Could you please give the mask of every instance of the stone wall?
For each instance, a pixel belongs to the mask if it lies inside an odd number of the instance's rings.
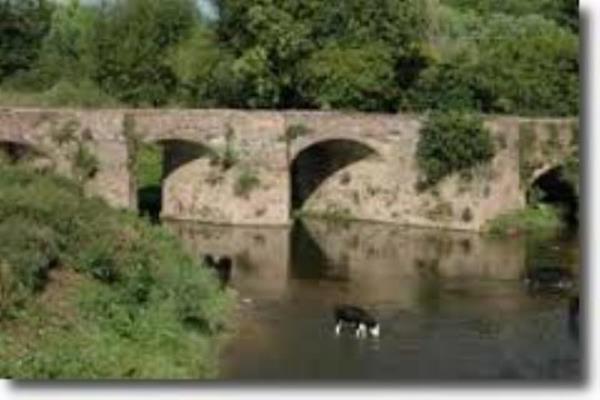
[[[370,156],[336,170],[326,177],[303,205],[301,212],[311,214],[414,225],[457,229],[478,230],[498,214],[523,207],[527,188],[536,177],[562,162],[577,146],[574,120],[556,119],[524,119],[515,117],[487,118],[485,123],[493,135],[497,152],[491,163],[475,169],[467,176],[452,175],[428,191],[418,191],[419,172],[415,156],[422,121],[419,116],[333,112],[205,110],[66,110],[2,109],[0,113],[0,143],[15,143],[31,148],[39,159],[37,165],[80,180],[89,194],[101,196],[114,206],[136,208],[136,183],[130,172],[135,149],[139,142],[163,143],[169,165],[163,184],[163,217],[240,225],[284,225],[290,223],[292,188],[290,169],[299,154],[308,154],[321,144],[334,140],[357,143],[373,151]],[[93,174],[82,175],[77,155],[83,150],[93,155],[98,168]],[[189,157],[193,152],[186,144],[207,148],[208,152],[197,152],[199,158]]]

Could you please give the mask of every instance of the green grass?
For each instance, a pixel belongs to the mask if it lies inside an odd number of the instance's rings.
[[[135,161],[135,174],[138,187],[141,188],[153,186],[160,186],[162,181],[163,167],[163,155],[161,146],[157,144],[142,144],[138,150]]]
[[[504,214],[491,221],[485,229],[489,234],[497,236],[503,236],[519,234],[543,234],[557,230],[563,227],[564,223],[558,210],[553,207],[543,204],[539,204],[535,206],[530,206],[522,210]]]
[[[211,378],[218,373],[217,353],[227,326],[231,303],[229,296],[220,291],[215,277],[184,251],[179,241],[162,228],[154,226],[132,214],[111,209],[101,200],[83,198],[80,188],[71,182],[57,177],[37,175],[17,167],[0,164],[0,377],[24,379],[143,378]]]
[[[0,87],[0,106],[5,107],[63,107],[86,108],[112,108],[117,107],[121,104],[116,100],[100,90],[96,85],[88,81],[83,81],[78,83],[74,83],[66,81],[62,81],[45,91],[27,91],[19,90],[8,87]]]

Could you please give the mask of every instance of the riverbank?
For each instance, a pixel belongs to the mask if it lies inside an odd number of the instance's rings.
[[[0,162],[0,377],[17,379],[150,379],[199,379],[216,377],[218,373],[218,354],[230,323],[233,302],[230,296],[219,290],[215,277],[188,254],[177,240],[163,228],[154,226],[132,214],[111,209],[100,200],[84,198],[79,187],[61,178],[40,175]]]

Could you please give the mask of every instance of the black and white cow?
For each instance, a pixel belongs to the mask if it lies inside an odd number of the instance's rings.
[[[335,325],[335,331],[336,335],[339,335],[344,325],[351,325],[354,330],[357,337],[366,337],[367,333],[374,337],[379,337],[380,333],[380,328],[379,324],[373,316],[365,310],[359,307],[351,305],[339,305],[334,309]]]

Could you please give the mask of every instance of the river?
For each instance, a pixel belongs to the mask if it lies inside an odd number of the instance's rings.
[[[222,355],[222,380],[341,380],[415,382],[440,381],[490,381],[511,380],[531,382],[576,383],[583,379],[583,354],[577,326],[569,321],[567,310],[567,294],[555,291],[530,291],[522,281],[527,268],[560,266],[572,271],[577,282],[579,275],[579,246],[576,234],[564,233],[541,239],[518,237],[498,239],[465,232],[441,231],[368,223],[337,223],[314,220],[297,221],[293,228],[224,227],[180,222],[167,224],[200,259],[204,254],[229,255],[234,259],[230,287],[237,296],[237,329]],[[381,323],[380,338],[357,339],[350,332],[334,335],[333,307],[341,303],[357,304],[371,311]]]

